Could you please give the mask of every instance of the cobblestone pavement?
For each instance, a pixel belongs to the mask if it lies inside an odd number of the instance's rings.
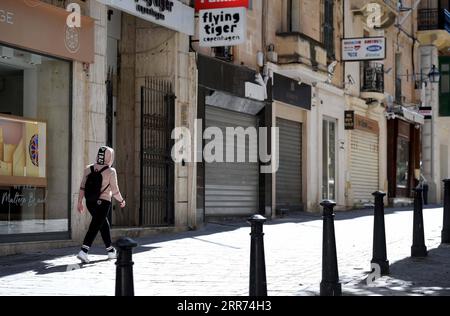
[[[247,223],[227,223],[211,223],[198,231],[140,239],[133,257],[135,262],[134,271],[136,295],[165,296],[248,296],[249,250],[250,246],[249,227]],[[450,295],[450,248],[440,246],[443,212],[441,208],[424,209],[424,219],[426,243],[430,253],[427,259],[409,259],[412,240],[412,226],[413,214],[411,210],[386,210],[386,229],[388,258],[391,264],[391,275],[377,280],[372,286],[367,286],[365,280],[370,270],[370,261],[372,257],[373,211],[367,210],[336,213],[336,234],[339,269],[344,295]],[[90,258],[95,262],[81,267],[70,266],[79,263],[74,255],[79,249],[69,248],[0,258],[0,295],[114,295],[115,277],[115,266],[113,261],[106,261],[103,248],[95,247]],[[321,277],[322,222],[319,214],[302,214],[287,218],[275,220],[264,226],[268,289],[270,296],[287,296],[318,295]]]

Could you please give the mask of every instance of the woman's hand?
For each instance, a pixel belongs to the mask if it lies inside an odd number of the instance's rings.
[[[120,204],[120,206],[122,209],[125,208],[126,204],[125,200],[123,200]]]
[[[84,206],[82,201],[79,201],[77,207],[79,213],[81,214],[85,212]]]

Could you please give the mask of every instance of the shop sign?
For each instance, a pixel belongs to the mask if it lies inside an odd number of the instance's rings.
[[[376,134],[378,135],[379,133],[379,125],[377,121],[368,118],[355,114],[355,120],[354,129],[360,130]]]
[[[217,9],[230,8],[243,7],[248,8],[249,4],[249,0],[196,0],[195,3],[195,7],[196,11],[208,9]]]
[[[431,120],[433,116],[433,114],[432,107],[421,107],[419,110],[419,114],[423,115],[426,120]]]
[[[202,47],[213,47],[232,46],[241,44],[246,41],[247,22],[246,11],[247,11],[245,7],[239,7],[237,8],[214,9],[200,10],[199,15],[199,45]]]
[[[383,60],[386,58],[386,38],[382,37],[369,37],[365,38],[358,38],[342,39],[342,55],[344,61],[360,61]]]
[[[91,17],[80,16],[78,20],[80,27],[70,27],[67,23],[73,13],[61,8],[47,4],[43,2],[34,0],[1,0],[0,5],[0,42],[12,45],[24,49],[58,57],[88,63],[94,63],[94,21]]]
[[[345,130],[354,130],[355,128],[355,112],[353,111],[345,111]]]
[[[194,35],[194,9],[184,4],[177,0],[97,0],[100,2],[111,7],[122,11],[145,20],[188,35]]]
[[[311,110],[312,102],[312,90],[311,86],[303,83],[299,84],[298,80],[294,80],[288,77],[280,75],[281,74],[274,73],[273,80],[273,99],[287,104],[296,106],[307,110]]]

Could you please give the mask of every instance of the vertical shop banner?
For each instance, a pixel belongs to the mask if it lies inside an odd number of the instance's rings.
[[[245,7],[239,7],[237,8],[211,9],[205,10],[200,10],[199,15],[199,43],[201,47],[211,47],[232,46],[241,44],[246,41],[247,21],[246,13],[247,11]]]
[[[211,9],[215,9],[232,8],[243,7],[248,8],[249,4],[249,0],[196,0],[195,3],[195,9],[197,12],[201,10]]]

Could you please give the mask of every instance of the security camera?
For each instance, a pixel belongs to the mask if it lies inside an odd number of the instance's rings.
[[[303,83],[302,79],[300,77],[298,80],[298,85],[302,85]]]
[[[328,67],[328,80],[327,78],[326,83],[330,84],[331,83],[334,76],[335,70],[336,67],[338,62],[337,61],[333,61]]]
[[[356,83],[354,79],[351,75],[348,75],[347,78],[348,78],[348,82],[352,85],[355,85]]]
[[[328,67],[328,73],[332,76],[334,75],[335,69],[337,65],[338,62],[337,61],[333,61]]]

